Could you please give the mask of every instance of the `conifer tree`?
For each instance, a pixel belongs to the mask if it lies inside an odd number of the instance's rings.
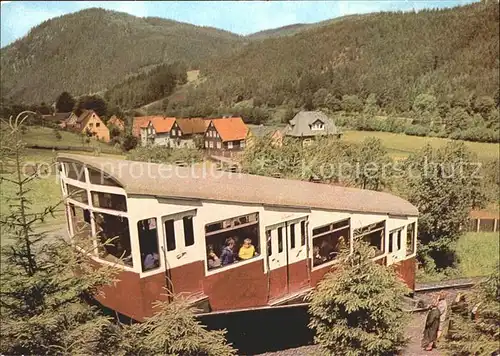
[[[155,303],[156,314],[144,322],[130,325],[123,325],[119,350],[113,353],[119,355],[165,355],[188,356],[229,356],[236,355],[236,350],[226,343],[225,336],[226,331],[209,331],[196,320],[193,307],[184,298],[171,296],[170,301],[159,301]]]
[[[446,340],[445,347],[451,354],[459,356],[477,355],[480,356],[489,356],[500,351],[500,281],[499,270],[500,266],[497,266],[495,272],[491,274],[487,280],[477,285],[465,300],[462,312],[455,308],[450,317],[450,329],[447,335]],[[470,314],[476,306],[475,316]]]
[[[316,330],[315,342],[320,345],[320,352],[326,355],[395,355],[406,344],[405,329],[407,322],[407,316],[402,307],[403,297],[408,290],[398,278],[391,268],[379,264],[373,260],[375,250],[363,242],[354,242],[354,252],[350,254],[348,248],[341,252],[339,259],[339,264],[334,271],[328,273],[308,298],[310,302],[309,311],[311,318],[309,327]]]
[[[2,233],[0,304],[1,317],[0,340],[0,352],[11,355],[29,354],[48,355],[93,354],[108,347],[100,338],[110,325],[110,320],[84,301],[94,294],[99,286],[111,282],[114,273],[109,267],[93,268],[86,259],[85,254],[76,252],[69,243],[60,238],[52,237],[40,232],[39,225],[54,214],[56,206],[47,207],[40,212],[32,211],[29,197],[30,185],[38,179],[41,172],[37,167],[31,175],[23,176],[23,150],[25,145],[20,138],[21,127],[30,113],[22,111],[15,120],[9,119],[10,132],[2,135],[2,160],[11,162],[15,173],[1,177],[2,193],[10,185],[16,193],[9,200],[9,212],[2,211],[0,222]]]

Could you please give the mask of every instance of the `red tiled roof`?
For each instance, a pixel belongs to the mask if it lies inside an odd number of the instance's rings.
[[[233,117],[231,118],[222,118],[212,119],[211,121],[219,134],[223,142],[228,141],[244,140],[247,136],[249,129],[243,121],[241,117]]]
[[[142,127],[146,127],[149,123],[151,121],[156,132],[160,133],[169,132],[172,127],[174,122],[175,122],[175,118],[170,117],[156,116],[145,116],[141,117],[134,117],[132,130],[132,134],[137,137],[140,137],[140,130]]]
[[[206,130],[210,122],[201,118],[180,118],[176,120],[176,121],[183,134],[187,135],[192,134],[203,134]]]

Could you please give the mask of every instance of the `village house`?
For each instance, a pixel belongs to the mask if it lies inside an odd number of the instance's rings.
[[[210,120],[204,136],[204,147],[209,151],[221,154],[224,152],[238,152],[244,149],[246,145],[246,140],[249,129],[243,121],[241,117],[231,117],[229,118],[219,118]]]
[[[246,142],[246,147],[251,147],[253,144],[256,138],[263,139],[261,138],[269,137],[272,145],[277,147],[281,147],[283,143],[283,130],[277,129],[272,128],[261,124],[257,126],[250,126],[249,129]]]
[[[154,116],[150,116],[147,121],[142,123],[140,130],[141,145],[144,146],[168,146],[170,141],[170,132],[175,122],[175,118],[171,117]]]
[[[141,139],[141,127],[148,123],[151,119],[152,118],[157,116],[142,116],[140,117],[134,117],[132,121],[132,129],[131,131],[132,135],[138,139]]]
[[[66,120],[73,114],[72,112],[68,112],[66,113],[55,113],[47,115],[42,115],[42,124],[50,126],[51,125],[56,125],[63,128],[65,125]]]
[[[124,121],[120,119],[115,115],[113,115],[108,121],[108,126],[114,126],[118,128],[121,132],[125,131],[125,125]]]
[[[97,139],[101,140],[105,142],[109,142],[110,138],[109,130],[105,124],[97,114],[92,110],[83,110],[80,116],[78,117],[73,113],[68,119],[65,125],[69,130],[85,134],[90,134]]]
[[[301,139],[304,145],[310,144],[315,137],[326,136],[333,136],[341,139],[341,132],[336,126],[334,122],[323,113],[319,111],[302,111],[297,113],[293,119],[289,121],[289,123],[285,130],[285,135]]]
[[[171,147],[184,148],[196,148],[196,136],[200,137],[201,143],[203,143],[203,136],[210,122],[209,120],[205,120],[201,118],[180,118],[175,120],[170,135],[171,139],[170,143]]]

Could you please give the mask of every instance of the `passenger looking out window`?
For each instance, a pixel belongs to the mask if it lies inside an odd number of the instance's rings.
[[[205,234],[207,250],[207,266],[209,270],[219,267],[230,265],[236,262],[247,260],[259,255],[259,231],[258,212],[246,215],[240,216],[210,223],[205,226]],[[215,260],[216,256],[220,260],[220,264]]]
[[[243,244],[239,250],[239,254],[238,255],[241,260],[246,260],[258,255],[258,254],[255,249],[256,248],[252,245],[252,241],[250,238],[246,238]]]
[[[133,266],[131,251],[130,238],[128,220],[127,218],[103,213],[94,213],[94,217],[96,224],[96,232],[101,244],[99,247],[99,257],[105,260],[115,263],[122,263],[129,266]]]
[[[211,269],[222,266],[221,265],[221,262],[218,256],[215,254],[213,245],[208,245],[207,250],[207,256],[208,264],[208,268]]]
[[[234,252],[233,249],[235,245],[235,240],[232,238],[227,238],[225,244],[225,246],[221,254],[221,265],[224,266],[231,264],[235,262]]]
[[[349,248],[350,240],[350,219],[346,219],[341,221],[318,227],[313,229],[312,239],[313,241],[313,266],[315,266],[335,260],[343,248]]]
[[[137,224],[138,231],[140,252],[141,253],[142,271],[144,272],[160,267],[159,254],[159,250],[157,229],[156,218],[140,220]]]

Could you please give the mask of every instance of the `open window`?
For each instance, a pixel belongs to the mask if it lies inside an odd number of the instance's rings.
[[[131,251],[130,235],[128,219],[125,217],[118,216],[102,213],[94,213],[94,217],[96,225],[96,233],[100,243],[98,251],[99,253],[99,257],[110,262],[124,264],[131,267],[133,266]]]
[[[258,216],[258,212],[246,215],[240,216],[208,224],[205,227],[205,234],[207,250],[207,266],[209,270],[216,268],[223,267],[240,261],[247,260],[259,255],[260,251],[259,223]]]
[[[73,233],[72,237],[75,244],[86,250],[90,250],[92,246],[92,239],[91,218],[90,211],[74,205],[70,203],[69,205],[70,211],[70,222],[72,227]]]
[[[158,238],[157,219],[155,218],[151,218],[138,221],[137,225],[141,258],[141,264],[143,273],[144,272],[158,268],[159,268],[160,264],[159,257],[159,247]]]
[[[336,259],[342,249],[350,247],[350,219],[347,219],[321,226],[313,229],[312,233],[313,249],[313,266],[317,266],[331,261]]]
[[[106,209],[121,211],[126,212],[127,208],[126,198],[124,195],[108,193],[104,192],[91,191],[92,201],[92,205],[95,207]]]
[[[402,232],[403,228],[401,228],[390,232],[389,235],[388,252],[390,253],[400,251],[402,247]]]
[[[384,252],[385,220],[380,222],[368,225],[354,230],[354,238],[361,239],[366,242],[371,246],[375,248],[376,252],[376,256],[382,255]]]
[[[406,246],[406,256],[413,254],[415,251],[415,245],[416,229],[416,225],[417,224],[414,223],[407,225]]]

